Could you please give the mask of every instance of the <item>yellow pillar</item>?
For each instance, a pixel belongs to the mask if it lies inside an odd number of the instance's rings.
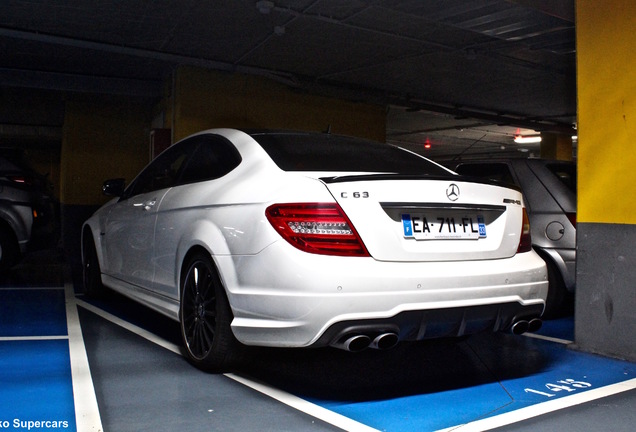
[[[575,342],[581,349],[636,361],[636,297],[634,289],[636,278],[636,250],[636,196],[633,191],[636,183],[636,153],[632,150],[636,139],[636,88],[634,77],[636,66],[636,45],[633,34],[636,23],[636,3],[632,0],[576,0],[578,126],[578,199],[577,222],[577,265],[575,323]]]
[[[578,103],[579,221],[605,223],[636,224],[636,199],[631,191],[636,182],[636,153],[633,149],[636,141],[636,88],[635,84],[636,58],[636,44],[633,33],[636,26],[636,3],[632,0],[609,0],[603,1],[577,0],[577,63]],[[616,185],[625,185],[630,192],[626,194]]]
[[[573,159],[573,154],[572,137],[567,135],[545,132],[541,134],[542,141],[541,142],[541,158],[548,159],[569,161]]]

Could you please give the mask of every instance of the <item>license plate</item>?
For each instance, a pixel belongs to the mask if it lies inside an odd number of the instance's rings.
[[[401,218],[405,238],[413,238],[419,240],[469,239],[477,239],[486,237],[486,226],[483,215],[464,215],[460,216],[440,213],[441,214],[402,214]]]

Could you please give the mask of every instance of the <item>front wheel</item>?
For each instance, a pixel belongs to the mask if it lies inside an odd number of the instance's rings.
[[[213,372],[224,372],[229,368],[237,357],[240,344],[235,338],[231,331],[232,313],[224,289],[210,258],[202,253],[198,253],[189,260],[181,283],[180,322],[182,339],[187,357],[193,364],[201,369]]]

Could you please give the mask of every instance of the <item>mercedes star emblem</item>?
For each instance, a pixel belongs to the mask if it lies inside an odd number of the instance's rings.
[[[452,183],[453,184],[450,184],[446,191],[446,194],[449,200],[454,201],[455,201],[459,198],[460,192],[459,188],[456,184]]]

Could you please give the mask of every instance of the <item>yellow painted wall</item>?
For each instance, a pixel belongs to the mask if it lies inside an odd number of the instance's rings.
[[[150,109],[145,105],[129,102],[98,98],[90,100],[68,101],[66,105],[63,132],[60,189],[60,200],[65,205],[101,205],[109,198],[102,195],[101,188],[103,181],[109,178],[122,177],[129,181],[149,162],[149,141]]]
[[[31,168],[38,173],[44,176],[52,188],[53,196],[57,199],[59,199],[60,154],[59,148],[46,148],[40,149],[36,148],[34,149],[29,149],[25,152],[25,156]]]
[[[540,152],[541,158],[547,159],[569,161],[573,160],[573,144],[571,135],[556,134],[547,132],[544,132],[540,134],[542,138]]]
[[[636,26],[636,3],[632,0],[577,0],[576,5],[578,115],[578,222],[626,224],[636,224],[636,37],[634,33]]]
[[[79,98],[67,102],[63,130],[60,181],[60,201],[66,205],[101,205],[109,199],[101,194],[101,184],[108,178],[122,177],[130,181],[149,161],[150,130],[153,118],[162,110],[164,118],[164,127],[172,129],[173,142],[199,131],[216,127],[272,128],[324,131],[331,124],[332,132],[370,138],[380,141],[385,139],[385,107],[307,94],[261,77],[225,73],[185,67],[178,70],[174,80],[166,83],[166,96],[157,106],[112,98]]]
[[[173,133],[175,141],[195,132],[214,127],[258,128],[289,129],[312,131],[325,131],[330,124],[333,133],[352,135],[384,141],[385,137],[386,109],[382,106],[372,105],[313,95],[298,91],[263,77],[219,72],[186,67],[177,70],[174,92],[175,99]]]

